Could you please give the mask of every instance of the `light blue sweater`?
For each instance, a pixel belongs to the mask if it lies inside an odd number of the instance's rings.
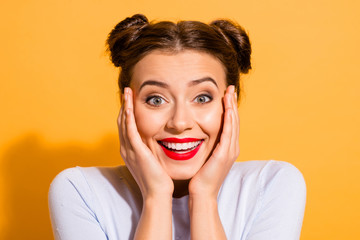
[[[299,239],[305,206],[306,194],[306,188],[302,174],[291,164],[278,161],[248,161],[248,162],[235,162],[219,192],[218,199],[218,209],[221,221],[228,239],[233,240],[292,240]],[[100,167],[82,168],[78,167],[65,170],[58,175],[52,182],[49,193],[49,201],[50,213],[55,239],[68,240],[124,240],[133,239],[137,224],[141,214],[142,202],[141,194],[136,183],[125,165],[116,167]],[[173,239],[179,240],[190,239],[188,203],[188,196],[173,199]]]

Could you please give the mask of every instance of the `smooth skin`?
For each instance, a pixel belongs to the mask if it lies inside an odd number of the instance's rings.
[[[180,197],[189,194],[189,204],[191,235],[191,239],[227,239],[220,220],[217,207],[217,196],[220,188],[231,167],[239,154],[239,118],[237,110],[237,101],[234,86],[226,87],[225,72],[221,63],[209,54],[192,51],[185,51],[175,54],[167,54],[158,50],[147,55],[135,65],[132,78],[131,88],[125,88],[122,107],[118,119],[119,133],[121,148],[120,152],[129,170],[139,186],[143,199],[143,209],[135,234],[135,239],[172,239],[172,197]],[[182,161],[173,160],[165,156],[157,141],[167,137],[175,137],[179,138],[192,137],[203,139],[203,143],[199,151],[193,159]],[[160,84],[154,84],[142,85],[149,80],[166,83],[166,87]],[[215,84],[211,81],[199,81],[194,84],[194,79],[204,79],[209,78],[214,80]],[[150,127],[143,122],[152,123]],[[207,114],[212,117],[206,119]],[[155,122],[150,118],[155,117]]]

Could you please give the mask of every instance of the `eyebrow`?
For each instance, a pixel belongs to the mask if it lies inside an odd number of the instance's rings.
[[[200,79],[194,80],[192,80],[189,84],[189,86],[193,86],[199,84],[203,82],[208,82],[206,81],[212,82],[218,89],[218,86],[216,82],[213,78],[209,77],[205,77]]]
[[[149,85],[156,86],[164,88],[169,88],[169,85],[166,83],[160,81],[154,80],[147,80],[142,83],[139,89],[139,92],[144,86]],[[199,84],[207,81],[213,83],[218,89],[218,86],[216,82],[213,78],[209,77],[204,77],[204,78],[193,80],[187,85],[192,86],[197,85]]]
[[[160,81],[152,80],[146,80],[148,81],[144,81],[141,85],[139,89],[139,92],[144,86],[149,85],[158,86],[164,88],[169,88],[168,84],[165,83]]]

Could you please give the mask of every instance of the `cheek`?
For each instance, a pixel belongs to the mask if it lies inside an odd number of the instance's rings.
[[[221,104],[216,105],[218,106],[212,106],[212,107],[208,109],[204,109],[201,111],[197,112],[197,116],[196,117],[198,120],[198,122],[203,131],[207,133],[210,137],[210,141],[215,141],[217,138],[221,128],[222,124],[223,109]]]
[[[150,139],[157,135],[161,130],[162,129],[164,124],[163,122],[165,118],[159,110],[159,112],[157,111],[151,110],[139,104],[134,104],[134,111],[135,119],[138,130],[138,131],[144,142],[146,142]]]

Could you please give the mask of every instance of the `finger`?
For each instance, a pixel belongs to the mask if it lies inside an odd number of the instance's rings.
[[[218,145],[217,145],[212,154],[212,157],[217,158],[223,158],[228,155],[228,151],[229,151],[232,140],[232,117],[233,107],[232,98],[234,90],[234,87],[235,86],[231,85],[227,87],[223,100],[225,109],[224,116],[223,127]]]
[[[124,108],[123,105],[122,105],[119,112],[117,119],[117,125],[120,138],[121,136],[122,138],[122,120]],[[120,140],[122,140],[121,138]]]
[[[233,117],[234,122],[233,120],[234,137],[238,138],[239,132],[239,115],[237,105],[237,97],[235,89],[234,90],[231,95],[232,107],[234,115],[233,114],[234,119]],[[235,143],[239,140],[237,139],[236,139]]]
[[[227,108],[226,110],[225,108],[224,118],[224,122],[220,140],[217,147],[216,148],[213,153],[213,156],[217,158],[223,158],[228,155],[228,153],[230,146],[232,135],[232,110],[231,108]],[[229,96],[227,93],[224,98],[224,102],[229,105]]]
[[[124,91],[123,102],[124,100],[123,105],[123,110],[121,118],[121,128],[123,136],[125,137],[126,133],[125,122],[126,114],[125,114],[127,107],[127,88],[125,88]]]
[[[225,96],[232,95],[233,90],[234,92],[234,87],[235,86],[231,85],[229,87],[228,85],[224,98],[224,104],[225,110],[230,108],[234,108],[233,107],[232,101],[228,101],[230,100]]]
[[[126,107],[126,103],[127,105],[126,100],[127,96],[126,89],[124,89],[124,100],[122,108],[123,108],[121,116],[121,124],[120,122],[122,136],[123,136],[124,144],[125,146],[126,131],[125,122],[126,114],[125,116]]]
[[[127,103],[126,107],[127,109],[131,109],[132,111],[133,107],[133,93],[131,88],[127,87],[128,88],[125,88],[127,93],[126,98],[126,105]]]
[[[233,133],[234,137],[233,146],[232,148],[234,152],[236,158],[235,157],[235,161],[240,153],[239,140],[240,124],[237,100],[237,94],[235,88],[234,90],[233,96],[234,110],[234,117],[233,128],[235,132]]]
[[[125,150],[127,151],[131,150],[131,146],[130,145],[128,136],[127,132],[126,119],[127,118],[126,113],[128,106],[128,98],[129,100],[128,92],[128,88],[125,88],[124,91],[124,104],[123,113],[121,119],[121,126],[123,139],[124,145]]]
[[[235,160],[231,158],[234,157],[232,156],[236,155],[236,148],[238,144],[238,128],[236,122],[236,114],[237,110],[236,113],[233,108],[232,110],[232,116],[231,120],[232,130],[230,146],[229,151],[229,160]],[[233,94],[232,97],[233,99]]]
[[[234,92],[235,88],[234,85],[229,85],[226,90],[226,93],[230,93]]]
[[[132,91],[129,87],[127,90],[127,97],[126,102],[127,100],[126,107],[126,114],[125,112],[126,118],[126,135],[127,133],[129,143],[134,151],[139,150],[139,148],[143,143],[139,133],[138,132],[135,119],[133,108],[133,100]]]
[[[229,86],[227,90],[227,95],[225,99],[225,105],[230,107],[227,109],[231,109],[231,134],[229,134],[230,141],[227,153],[227,159],[226,159],[229,164],[232,164],[235,159],[237,158],[238,149],[238,134],[239,128],[237,123],[238,119],[238,114],[235,93],[236,95],[234,86]]]
[[[123,115],[124,109],[124,93],[121,97],[121,106],[117,120],[117,125],[120,132],[121,129],[122,115]]]
[[[230,146],[231,136],[231,124],[231,113],[232,105],[230,99],[229,100],[230,92],[233,91],[233,86],[231,85],[229,86],[228,86],[225,92],[225,94],[223,98],[224,107],[223,126],[219,142],[215,148],[212,154],[212,158],[220,159],[227,155],[226,153],[228,150]],[[207,161],[210,162],[212,161]]]
[[[238,116],[237,99],[236,90],[234,86],[232,85],[230,86],[229,86],[227,90],[228,90],[227,93],[231,95],[231,106],[234,112],[234,116],[236,121],[238,120]]]
[[[120,153],[124,161],[125,161],[126,157],[126,150],[125,146],[126,146],[124,135],[124,101],[121,107],[119,115],[117,120],[118,124],[118,128],[120,143]]]
[[[237,102],[237,96],[235,87],[232,85],[230,85],[227,89],[227,95],[228,93],[231,97],[230,96],[231,102],[231,108],[232,108],[234,112],[233,118],[234,116],[235,123],[238,123],[239,121],[238,111]],[[239,130],[239,125],[237,124],[235,124],[234,127],[237,133]]]
[[[235,115],[237,121],[239,119],[238,115],[238,109],[237,94],[235,88],[234,90],[232,99],[233,101],[233,107],[235,111],[236,114]]]
[[[127,146],[125,147],[130,147],[131,145],[129,141],[128,128],[128,113],[130,108],[128,107],[132,104],[130,102],[132,98],[131,97],[131,92],[130,88],[126,87],[124,90],[124,100],[125,102],[124,107],[123,124],[123,129],[124,133],[123,133],[126,139]]]
[[[235,90],[234,91],[234,108],[236,112],[234,113],[236,113],[235,116],[238,124],[239,122],[238,105],[237,96],[237,94]]]
[[[233,146],[234,138],[234,132],[235,134],[234,128],[235,114],[234,109],[232,103],[232,94],[228,94],[227,97],[228,104],[232,107],[227,109],[227,119],[224,120],[224,133],[223,131],[224,138],[226,141],[225,143],[227,147],[227,151],[226,149],[227,155],[225,156],[228,156],[229,150],[231,150]]]
[[[124,107],[122,104],[117,118],[117,125],[119,129],[121,126],[121,120],[123,113]]]
[[[231,93],[227,93],[224,100],[227,107],[225,110],[224,123],[222,135],[222,137],[224,140],[227,146],[230,148],[231,140],[232,140],[234,112],[233,106],[232,103],[232,95]],[[231,87],[230,90],[231,92]]]

